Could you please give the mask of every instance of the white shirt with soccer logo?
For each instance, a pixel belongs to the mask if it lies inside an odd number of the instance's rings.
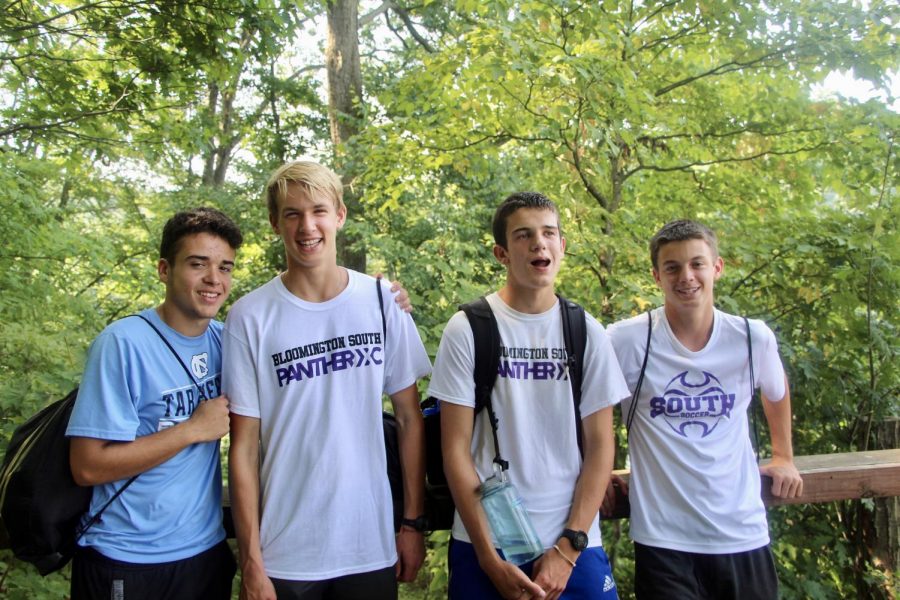
[[[712,334],[703,350],[692,352],[676,339],[661,307],[652,311],[653,328],[649,358],[629,437],[631,525],[632,540],[645,545],[681,551],[711,554],[724,554],[754,550],[770,542],[765,510],[761,499],[758,467],[750,438],[747,409],[751,399],[750,371],[745,322],[743,318],[715,310]],[[784,371],[773,332],[760,320],[750,320],[755,388],[760,388],[769,400],[778,401],[785,396]],[[645,353],[647,330],[646,313],[611,325],[607,330],[631,391],[636,385]],[[630,397],[622,403],[623,422],[631,409]]]

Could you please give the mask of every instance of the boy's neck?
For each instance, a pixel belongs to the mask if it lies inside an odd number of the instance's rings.
[[[712,305],[691,310],[677,311],[668,304],[664,306],[666,318],[673,333],[680,343],[685,346],[688,350],[696,352],[705,348],[711,337],[714,323],[714,309]]]
[[[162,322],[175,331],[187,337],[197,337],[205,333],[209,325],[210,319],[190,319],[185,316],[173,305],[166,301],[156,307],[156,313]]]
[[[511,308],[521,313],[528,314],[539,314],[551,309],[556,301],[556,298],[553,287],[549,287],[537,289],[521,289],[513,287],[508,283],[498,291],[498,296]]]
[[[319,303],[328,301],[339,295],[347,286],[349,282],[349,274],[347,269],[335,264],[330,266],[311,269],[290,268],[281,275],[281,279],[286,288],[294,295],[307,302]]]

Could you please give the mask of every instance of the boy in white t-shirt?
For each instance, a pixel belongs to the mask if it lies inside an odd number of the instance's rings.
[[[457,507],[449,553],[450,599],[535,598],[613,599],[618,596],[607,558],[601,546],[597,512],[613,465],[612,407],[629,393],[602,325],[586,314],[586,340],[580,408],[581,422],[577,423],[571,385],[564,365],[566,352],[560,306],[553,287],[566,249],[556,206],[542,194],[514,193],[499,206],[493,219],[494,255],[506,268],[506,285],[486,298],[495,316],[500,336],[500,369],[490,399],[499,424],[497,433],[500,451],[509,464],[508,477],[519,491],[545,551],[542,557],[518,567],[509,562],[498,551],[480,501],[479,485],[492,474],[493,440],[486,409],[474,416],[474,337],[464,313],[457,312],[445,328],[437,356],[428,394],[441,400],[442,445],[445,471]],[[578,450],[577,427],[583,430],[583,459]]]
[[[231,403],[230,489],[242,572],[242,598],[373,600],[397,598],[397,581],[412,581],[424,559],[424,438],[416,381],[430,372],[430,362],[411,318],[393,302],[379,303],[377,285],[387,295],[388,287],[375,279],[337,265],[336,236],[347,216],[338,175],[317,163],[296,161],[275,170],[266,187],[270,222],[285,247],[287,270],[234,304],[226,321],[223,339],[224,387]],[[404,486],[404,520],[398,535],[394,536],[391,494],[387,477],[382,422],[382,392],[390,396],[396,417]]]
[[[649,322],[652,326],[648,360],[636,407],[629,398],[622,403],[623,419],[630,421],[629,442],[631,477],[627,489],[631,506],[631,535],[635,543],[635,592],[638,599],[777,599],[777,577],[770,549],[765,509],[760,496],[760,473],[773,478],[772,495],[791,499],[802,494],[802,481],[792,459],[790,394],[773,332],[760,320],[746,320],[715,309],[713,287],[723,272],[724,262],[718,254],[716,234],[698,222],[682,220],[668,223],[649,242],[654,278],[664,295],[664,307],[617,323],[607,329],[630,389],[635,390],[644,359]],[[771,432],[772,461],[758,468],[749,436],[747,412],[755,388],[760,388],[764,412]]]

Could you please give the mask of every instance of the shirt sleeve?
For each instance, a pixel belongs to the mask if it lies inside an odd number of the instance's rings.
[[[760,388],[763,394],[771,401],[776,402],[782,400],[786,394],[785,377],[785,371],[779,354],[777,341],[773,332],[765,323],[759,320],[750,320],[751,328],[754,367],[756,380],[754,386]]]
[[[233,309],[227,318],[222,338],[223,360],[222,372],[223,392],[228,398],[230,411],[238,415],[254,418],[260,418],[259,388],[258,384],[257,363],[252,353],[239,317]]]
[[[383,392],[389,395],[405,389],[431,372],[431,363],[411,315],[403,311],[393,300],[393,294],[389,291],[387,282],[380,280],[385,301],[386,338],[385,343],[386,360]]]
[[[66,432],[67,436],[87,437],[115,441],[134,441],[140,422],[135,403],[134,378],[129,369],[129,365],[140,364],[126,338],[108,328],[98,336],[90,347],[84,372],[75,405]]]
[[[449,321],[444,330],[435,360],[434,369],[427,395],[452,403],[471,407],[475,407],[474,380],[474,336],[465,314],[460,310]]]
[[[630,319],[612,324],[606,330],[608,338],[626,382],[629,392],[634,389],[639,376],[644,348],[642,344],[639,348],[635,343],[635,338],[633,334]]]
[[[587,337],[582,385],[581,414],[583,418],[607,407],[616,405],[629,395],[629,390],[609,338],[601,325],[591,315],[586,315]]]

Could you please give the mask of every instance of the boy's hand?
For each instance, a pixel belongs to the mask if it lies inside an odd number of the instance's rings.
[[[411,313],[413,309],[408,293],[399,281],[396,281],[391,283],[390,291],[396,294],[394,300],[404,312]],[[384,278],[382,273],[378,273],[374,276],[379,280]]]
[[[773,482],[771,488],[771,492],[774,497],[787,499],[801,497],[803,488],[803,481],[799,473],[792,460],[773,457],[769,463],[759,467],[759,474],[771,477]]]

